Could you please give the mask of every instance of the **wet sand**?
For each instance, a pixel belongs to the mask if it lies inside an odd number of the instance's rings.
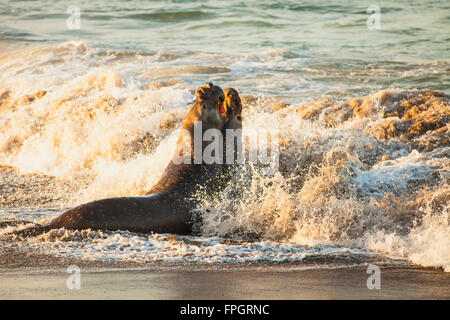
[[[437,269],[404,265],[394,266],[381,266],[381,289],[367,289],[367,280],[370,275],[366,273],[367,266],[351,266],[329,267],[323,264],[319,265],[289,264],[267,265],[260,264],[252,265],[196,264],[168,263],[162,264],[158,263],[143,265],[132,263],[112,264],[108,262],[77,261],[81,269],[80,282],[80,289],[68,289],[66,283],[71,274],[66,272],[68,266],[76,261],[56,259],[50,256],[35,256],[19,257],[8,254],[11,264],[7,265],[5,255],[0,255],[0,299],[190,299],[324,299],[450,299],[450,274]]]

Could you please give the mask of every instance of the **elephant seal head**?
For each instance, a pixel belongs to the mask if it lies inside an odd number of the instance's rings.
[[[241,117],[242,109],[242,103],[239,95],[236,89],[232,88],[227,88],[224,93],[225,97],[224,105],[227,112],[228,117],[227,122],[224,127],[226,129],[242,129],[242,115]]]
[[[224,103],[225,97],[223,90],[209,81],[202,86],[196,89],[196,94],[197,100],[192,104],[185,120],[182,125],[175,152],[175,161],[179,163],[179,159],[183,159],[191,158],[198,154],[202,155],[204,147],[210,142],[203,141],[204,133],[210,129],[214,129],[220,132],[224,127],[228,119],[228,113]],[[200,132],[197,128],[201,128]],[[200,142],[195,144],[195,141]],[[187,162],[183,160],[183,163]]]
[[[203,130],[204,131],[212,128],[220,130],[223,128],[228,119],[228,116],[226,108],[224,104],[225,96],[223,91],[220,87],[215,85],[210,82],[207,82],[196,90],[197,101],[194,103],[192,111],[194,111],[193,117],[186,121],[201,121]]]

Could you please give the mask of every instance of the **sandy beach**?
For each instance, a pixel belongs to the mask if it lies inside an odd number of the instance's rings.
[[[249,270],[226,271],[202,270],[169,271],[150,269],[120,270],[120,269],[105,271],[94,269],[81,270],[81,289],[67,289],[66,282],[69,275],[64,270],[38,271],[22,270],[18,272],[2,272],[0,279],[2,286],[0,290],[0,299],[163,299],[185,299],[189,300],[206,299],[365,299],[450,299],[449,275],[438,271],[416,268],[388,268],[382,270],[382,286],[380,290],[369,290],[366,286],[367,275],[364,268],[319,269],[274,271],[268,270]]]
[[[201,300],[244,299],[290,300],[309,299],[450,299],[450,274],[434,268],[423,268],[411,265],[391,265],[381,266],[381,289],[367,289],[367,280],[370,275],[366,273],[367,267],[363,266],[328,264],[186,264],[178,263],[149,263],[145,264],[89,261],[78,261],[74,259],[63,259],[42,255],[15,255],[11,253],[0,255],[0,299],[156,299],[160,300],[173,299]],[[80,266],[80,289],[68,289],[66,283],[71,274],[67,273],[67,267],[73,264]]]

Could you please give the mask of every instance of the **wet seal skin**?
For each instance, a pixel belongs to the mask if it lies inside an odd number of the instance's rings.
[[[146,233],[150,232],[182,234],[193,234],[193,217],[191,210],[195,208],[196,202],[191,196],[199,186],[206,187],[214,185],[215,177],[224,176],[231,164],[223,161],[219,164],[207,164],[203,161],[195,165],[194,134],[194,124],[200,122],[202,126],[202,134],[209,129],[216,129],[222,132],[224,137],[227,129],[242,129],[241,118],[242,105],[237,90],[230,88],[226,89],[225,94],[221,88],[209,82],[196,90],[197,101],[192,104],[182,127],[184,133],[188,133],[190,137],[180,134],[172,161],[168,165],[160,179],[145,196],[137,197],[120,197],[103,199],[80,205],[64,213],[46,225],[35,225],[29,228],[13,232],[20,236],[33,236],[55,229],[63,228],[73,230],[93,229],[98,230],[123,230]],[[180,157],[190,157],[189,163],[179,163]],[[187,144],[189,148],[188,153],[183,153]],[[11,225],[21,224],[14,220]],[[235,152],[241,146],[235,146]],[[234,153],[232,159],[237,159]],[[202,144],[202,151],[206,145]],[[3,226],[9,223],[3,222]]]

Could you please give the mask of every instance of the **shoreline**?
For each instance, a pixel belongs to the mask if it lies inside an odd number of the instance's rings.
[[[450,274],[436,268],[425,268],[402,261],[397,264],[374,261],[355,263],[331,261],[296,263],[212,264],[183,263],[179,262],[167,263],[154,262],[145,264],[126,261],[98,261],[80,260],[73,258],[60,258],[48,255],[28,254],[21,252],[0,253],[0,300],[21,300],[112,299],[189,300],[247,300],[260,299],[271,300],[348,299],[352,300],[371,299],[450,299]],[[368,265],[373,263],[380,267],[381,289],[367,289],[367,281],[371,274],[366,272]],[[67,269],[71,264],[80,267],[80,289],[67,289],[67,282],[72,273],[68,273]]]
[[[321,269],[289,270],[280,271],[268,270],[168,270],[147,269],[125,270],[116,269],[104,271],[93,269],[82,269],[80,275],[80,289],[68,289],[66,283],[71,275],[64,270],[57,270],[31,274],[29,269],[22,273],[0,273],[0,300],[26,299],[31,300],[38,299],[49,300],[84,299],[127,299],[174,300],[218,300],[229,299],[236,300],[245,299],[249,300],[258,299],[272,300],[347,299],[353,300],[370,299],[450,299],[450,275],[442,271],[410,267],[390,267],[381,268],[381,289],[367,289],[367,279],[370,275],[366,273],[366,268],[356,267]]]

